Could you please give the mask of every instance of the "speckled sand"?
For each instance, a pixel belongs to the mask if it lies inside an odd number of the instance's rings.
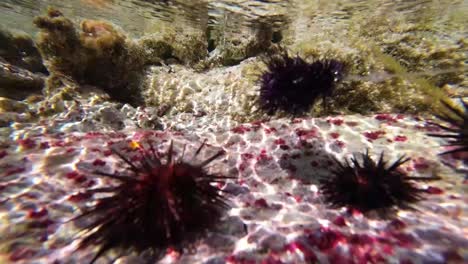
[[[72,131],[83,128],[83,122],[74,121],[73,108],[69,108],[67,113],[60,114],[52,121],[18,129],[0,147],[0,231],[3,241],[14,240],[10,253],[0,256],[0,263],[87,263],[93,256],[97,248],[73,252],[77,242],[74,238],[79,230],[78,223],[63,223],[80,213],[80,208],[92,202],[95,198],[81,195],[84,189],[113,183],[88,174],[89,170],[116,171],[126,167],[108,150],[111,143],[125,144],[124,140],[155,139],[159,148],[165,151],[170,140],[174,140],[177,151],[184,143],[189,146],[186,158],[206,138],[209,145],[200,156],[201,160],[220,148],[226,150],[227,156],[212,163],[210,169],[238,179],[229,181],[224,187],[233,191],[232,206],[224,221],[196,246],[196,252],[181,254],[170,252],[159,263],[352,263],[421,263],[460,263],[468,261],[468,206],[463,172],[466,168],[461,161],[437,156],[441,149],[441,140],[426,136],[427,131],[438,131],[419,118],[410,116],[386,114],[370,116],[338,116],[326,118],[283,119],[243,124],[229,128],[212,124],[210,129],[195,128],[160,131],[139,130],[129,127],[117,132],[109,132],[105,129],[84,133]],[[387,158],[393,160],[404,153],[413,159],[403,166],[412,176],[440,176],[442,180],[416,184],[427,191],[426,199],[417,205],[418,211],[399,211],[395,220],[381,220],[343,209],[338,210],[328,209],[323,203],[315,181],[320,177],[327,177],[331,155],[340,159],[370,148],[373,158],[384,151]],[[125,105],[120,111],[123,116],[142,117],[149,109],[134,109]],[[115,263],[144,263],[142,258],[135,256],[124,256]],[[115,254],[111,253],[107,258],[101,258],[97,263],[107,263]],[[80,114],[87,115],[91,108],[84,107]]]

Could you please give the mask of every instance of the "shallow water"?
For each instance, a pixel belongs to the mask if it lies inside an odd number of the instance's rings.
[[[382,1],[340,1],[258,0],[254,1],[114,0],[2,0],[0,4],[0,38],[6,42],[0,44],[0,263],[87,263],[94,258],[103,242],[84,248],[77,246],[86,234],[82,229],[100,215],[69,221],[104,200],[109,193],[92,193],[92,189],[119,185],[116,178],[101,177],[106,173],[147,179],[135,167],[162,166],[172,155],[165,155],[173,141],[176,160],[194,165],[201,164],[222,148],[224,155],[211,162],[205,171],[229,177],[215,186],[226,192],[229,206],[219,223],[186,248],[177,248],[178,244],[141,252],[125,247],[108,250],[96,263],[227,263],[468,263],[468,155],[465,150],[455,154],[439,155],[466,142],[466,118],[455,118],[451,126],[465,141],[448,147],[447,138],[430,135],[447,135],[446,123],[432,114],[451,113],[467,116],[468,89],[468,1]],[[336,176],[337,163],[366,152],[376,161],[382,152],[388,165],[404,155],[410,159],[398,171],[410,177],[421,198],[419,202],[409,204],[417,210],[402,206],[392,208],[390,216],[348,207],[333,208],[323,193],[321,180]],[[309,112],[268,114],[258,105],[266,52],[276,52],[279,45],[310,63],[335,59],[347,67],[340,77],[334,73],[336,86],[328,101],[313,104]],[[32,23],[36,16],[44,16],[43,25],[59,17],[59,24],[40,30]],[[103,216],[114,220],[128,212],[124,210]],[[452,111],[437,103],[442,98],[456,107]],[[57,8],[64,15],[54,12],[45,17],[49,5]],[[147,145],[145,151],[141,146],[150,142],[159,153],[160,159]],[[141,153],[149,154],[150,163],[142,162]],[[291,81],[293,86],[308,76],[301,76]],[[131,197],[141,186],[124,193]],[[174,199],[165,197],[173,211]],[[203,141],[206,145],[199,154],[197,149]],[[129,209],[118,203],[111,203],[117,208]]]

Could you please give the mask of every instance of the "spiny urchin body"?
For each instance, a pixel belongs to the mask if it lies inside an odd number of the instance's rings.
[[[278,109],[294,115],[303,113],[309,111],[315,102],[320,98],[324,99],[332,95],[336,84],[342,77],[344,68],[344,64],[336,60],[332,60],[316,61],[312,63],[307,62],[298,56],[294,58],[291,57],[284,51],[281,55],[271,56],[266,62],[268,70],[261,76],[260,83],[260,94],[259,99],[260,107],[269,115],[274,114]]]
[[[218,221],[228,207],[227,201],[216,184],[224,182],[226,177],[207,173],[204,167],[225,153],[220,151],[201,163],[196,165],[182,161],[185,147],[180,158],[175,161],[172,141],[164,159],[149,141],[146,148],[141,143],[131,142],[131,149],[139,153],[131,158],[114,148],[113,152],[128,166],[126,172],[108,173],[97,171],[95,174],[116,180],[119,185],[88,190],[89,194],[107,194],[102,198],[98,198],[95,205],[85,210],[77,219],[93,219],[84,228],[84,236],[80,242],[79,249],[91,246],[99,246],[99,250],[91,262],[95,261],[109,249],[132,250],[140,253],[149,249],[159,252],[165,250],[169,247],[179,248],[195,240]],[[205,143],[196,150],[194,157],[198,155]]]
[[[356,209],[364,213],[370,212],[375,210],[379,215],[385,217],[395,208],[408,209],[413,209],[412,204],[420,200],[424,191],[414,186],[410,180],[429,180],[426,178],[408,177],[399,167],[411,159],[402,156],[389,166],[384,160],[382,152],[378,161],[376,162],[370,157],[368,151],[361,154],[362,162],[360,163],[356,157],[351,158],[351,163],[347,160],[343,163],[337,161],[338,168],[332,171],[332,176],[328,178],[320,180],[320,188],[326,202],[333,208],[346,207]]]
[[[446,133],[439,134],[435,133],[428,134],[431,136],[443,138],[448,138],[448,144],[446,145],[451,147],[450,150],[443,152],[439,155],[451,154],[468,153],[468,103],[463,100],[460,100],[462,104],[464,109],[462,110],[451,105],[444,101],[441,102],[446,108],[450,112],[438,115],[434,115],[439,118],[439,119],[448,123],[448,125],[433,123],[437,126],[443,129]]]

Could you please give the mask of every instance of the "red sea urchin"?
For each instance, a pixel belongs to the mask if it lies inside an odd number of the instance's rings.
[[[307,62],[298,56],[291,58],[285,50],[281,55],[270,56],[266,62],[268,70],[262,75],[260,80],[261,84],[259,100],[260,106],[267,114],[271,115],[278,110],[281,110],[294,115],[303,113],[309,110],[312,106],[320,97],[323,99],[332,95],[336,82],[342,78],[344,68],[344,64],[336,60],[332,60],[316,61],[312,63]]]
[[[362,153],[362,163],[360,163],[356,157],[351,158],[351,163],[347,160],[343,163],[337,161],[338,168],[332,171],[332,176],[328,178],[320,180],[320,188],[326,203],[330,204],[332,208],[337,208],[347,206],[365,213],[375,210],[380,216],[384,217],[388,215],[395,207],[403,209],[415,209],[410,205],[420,200],[424,191],[415,187],[410,180],[430,180],[430,178],[416,177],[409,177],[398,167],[411,159],[402,156],[389,166],[384,159],[383,151],[377,163],[370,157],[367,150],[366,153]]]
[[[440,134],[432,133],[428,135],[431,136],[443,138],[448,138],[448,144],[453,149],[440,153],[440,155],[451,154],[455,154],[459,153],[468,152],[468,103],[461,99],[460,100],[464,109],[463,111],[451,105],[444,101],[441,102],[446,108],[450,114],[446,113],[439,115],[434,115],[441,120],[446,122],[451,126],[441,125],[443,124],[432,123],[449,133]]]
[[[227,177],[206,173],[205,166],[222,155],[225,151],[220,151],[199,164],[195,165],[183,161],[183,152],[178,161],[174,159],[173,143],[171,142],[164,160],[155,149],[151,142],[147,142],[147,147],[134,141],[130,143],[130,149],[137,151],[137,155],[130,159],[113,147],[112,151],[129,166],[125,172],[115,174],[96,171],[95,174],[116,180],[119,184],[115,186],[88,190],[87,194],[108,194],[102,198],[98,198],[96,204],[87,209],[74,220],[81,219],[89,222],[84,227],[84,236],[79,244],[78,249],[96,245],[100,247],[91,263],[95,262],[100,256],[110,249],[127,250],[132,250],[139,253],[149,250],[153,252],[163,252],[170,247],[179,249],[200,237],[206,230],[214,225],[222,216],[224,211],[229,208],[227,201],[216,184],[224,182]],[[204,142],[195,152],[194,158],[199,154],[205,144]]]

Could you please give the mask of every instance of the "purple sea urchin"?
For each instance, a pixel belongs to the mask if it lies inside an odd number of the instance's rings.
[[[337,161],[338,167],[336,170],[332,171],[333,175],[328,178],[320,180],[320,188],[326,203],[330,204],[332,208],[337,208],[347,206],[358,210],[364,213],[375,210],[381,216],[387,216],[395,207],[403,209],[415,209],[410,205],[420,200],[424,191],[415,187],[410,180],[430,180],[429,178],[417,177],[409,177],[398,167],[410,160],[402,156],[389,166],[384,159],[383,151],[377,163],[370,157],[368,151],[362,153],[362,163],[360,163],[356,157],[351,158],[351,163],[347,160],[343,163]]]
[[[434,124],[442,129],[447,133],[440,134],[434,133],[428,134],[431,136],[449,139],[447,146],[449,146],[453,149],[440,153],[440,155],[461,153],[468,152],[468,103],[461,99],[460,100],[463,106],[464,110],[459,109],[451,105],[444,101],[442,103],[450,113],[435,114],[436,117],[443,121],[447,122],[450,125],[444,125],[436,123],[432,123]]]
[[[261,84],[259,100],[261,108],[270,115],[275,113],[278,109],[294,115],[303,113],[309,110],[314,103],[321,97],[324,99],[332,95],[336,82],[342,78],[344,68],[344,64],[336,60],[332,60],[316,61],[312,63],[307,62],[298,56],[291,58],[285,50],[281,55],[270,56],[266,62],[268,70],[262,75],[260,80]]]
[[[221,218],[223,211],[229,208],[227,201],[216,184],[224,182],[226,177],[207,173],[204,167],[225,153],[220,151],[197,165],[182,161],[184,153],[176,161],[174,157],[173,143],[171,142],[164,160],[149,141],[146,148],[141,143],[131,142],[131,148],[139,152],[130,159],[114,148],[113,152],[129,166],[125,173],[108,173],[96,171],[95,174],[117,180],[119,185],[88,190],[88,194],[110,194],[97,200],[96,204],[87,209],[74,220],[86,218],[92,219],[84,228],[84,238],[80,241],[78,249],[96,245],[100,247],[91,264],[109,249],[133,250],[139,253],[149,249],[159,252],[165,250],[169,247],[180,248],[186,244],[194,241]],[[198,155],[203,148],[204,143],[195,151],[194,158]]]

